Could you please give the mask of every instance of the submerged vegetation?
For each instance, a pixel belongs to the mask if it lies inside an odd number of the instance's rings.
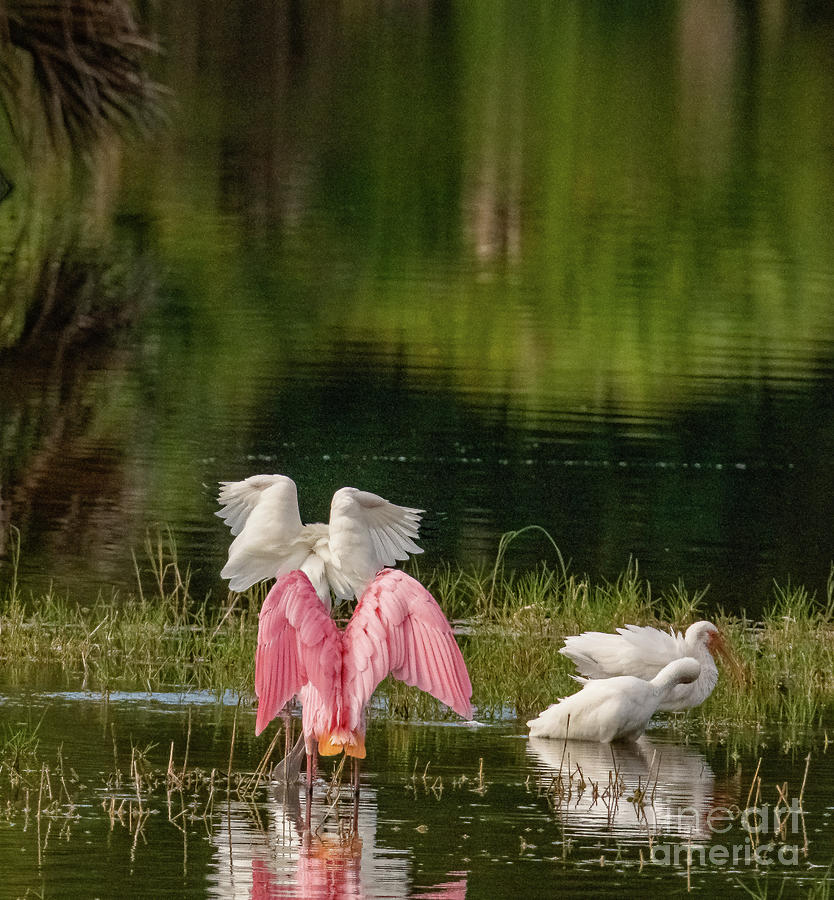
[[[741,667],[735,675],[724,669],[712,697],[687,715],[673,717],[674,727],[720,741],[733,731],[757,732],[774,723],[795,730],[819,726],[834,697],[834,573],[824,600],[811,596],[800,586],[775,587],[772,603],[759,621],[705,611],[703,593],[689,591],[682,585],[657,597],[634,563],[615,581],[595,583],[569,572],[564,564],[521,573],[503,570],[503,542],[495,566],[488,570],[466,572],[450,568],[430,573],[416,572],[454,622],[472,680],[478,719],[522,718],[573,690],[571,663],[558,653],[564,636],[584,630],[610,630],[627,622],[680,628],[708,615],[722,630]],[[258,612],[265,592],[264,585],[220,603],[191,596],[189,568],[179,565],[174,539],[169,533],[146,540],[147,565],[136,565],[137,589],[130,597],[114,593],[84,607],[53,591],[25,598],[16,577],[19,545],[12,539],[11,576],[0,602],[0,661],[9,680],[37,684],[55,677],[103,694],[122,689],[158,690],[172,686],[237,693],[246,701],[253,698],[253,674]],[[433,698],[390,679],[379,689],[380,704],[396,717],[435,718],[445,714]]]

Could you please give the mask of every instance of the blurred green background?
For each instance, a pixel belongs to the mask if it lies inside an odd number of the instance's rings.
[[[132,581],[132,554],[155,523],[169,524],[200,591],[225,592],[218,576],[229,538],[213,513],[217,481],[266,471],[295,477],[305,521],[326,519],[332,491],[348,483],[425,510],[425,564],[473,564],[493,557],[500,533],[535,522],[547,528],[577,571],[613,578],[633,556],[652,583],[709,587],[708,602],[754,612],[769,596],[773,578],[823,589],[832,561],[834,406],[833,14],[826,4],[778,2],[411,2],[247,2],[142,4],[138,21],[160,46],[143,64],[161,87],[158,120],[149,128],[106,131],[84,146],[52,137],[25,50],[15,51],[16,89],[0,119],[0,169],[15,187],[0,206],[0,524],[21,529],[23,580],[35,589],[53,583],[81,596]],[[512,548],[511,563],[525,567],[553,554],[532,535]]]

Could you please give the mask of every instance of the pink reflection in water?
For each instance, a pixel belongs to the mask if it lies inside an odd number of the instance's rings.
[[[362,851],[362,839],[357,838],[348,842],[321,840],[302,850],[299,854],[295,878],[291,881],[282,880],[277,871],[265,860],[257,858],[252,860],[252,879],[251,900],[268,900],[276,898],[302,897],[306,900],[359,900],[368,896],[360,878]],[[455,879],[425,888],[419,888],[417,893],[407,895],[417,900],[465,900],[467,889],[467,872],[450,872],[449,876]],[[397,897],[406,896],[397,890],[388,896]],[[381,897],[387,894],[374,891],[373,897]]]

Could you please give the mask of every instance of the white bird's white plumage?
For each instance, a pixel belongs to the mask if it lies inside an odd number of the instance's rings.
[[[715,776],[705,756],[694,748],[663,741],[653,742],[645,735],[635,742],[622,742],[617,745],[585,741],[557,741],[532,737],[527,741],[528,753],[540,776],[546,783],[557,777],[581,787],[582,783],[598,786],[598,790],[582,792],[578,790],[570,808],[572,830],[587,833],[604,827],[620,836],[651,833],[656,837],[675,834],[707,841],[714,835],[709,826],[711,810],[721,802],[720,791],[716,791]],[[619,774],[621,783],[635,788],[651,784],[651,802],[640,807],[638,816],[632,804],[599,802],[598,798],[610,781],[614,768]]]
[[[641,736],[659,705],[676,685],[693,682],[699,677],[701,666],[695,658],[686,657],[672,661],[650,680],[627,676],[586,680],[581,690],[552,705],[536,718],[527,722],[531,737],[600,741],[635,740]]]
[[[218,500],[222,508],[216,514],[226,522],[235,538],[230,547],[228,560],[221,572],[232,590],[242,591],[254,584],[299,569],[307,574],[320,598],[330,608],[330,590],[339,599],[359,597],[380,570],[423,550],[412,539],[417,538],[422,510],[398,506],[375,494],[346,486],[333,494],[329,523],[302,524],[299,511],[296,485],[290,477],[274,474],[253,476],[237,482],[222,482]]]
[[[565,638],[565,645],[559,652],[572,660],[582,675],[594,679],[609,679],[616,676],[629,675],[649,681],[671,661],[685,657],[693,657],[701,664],[701,671],[697,680],[688,684],[682,683],[672,689],[657,708],[663,711],[683,710],[699,705],[709,696],[717,683],[718,673],[712,652],[725,650],[717,626],[710,622],[700,621],[689,626],[684,634],[673,630],[666,632],[653,627],[629,625],[616,629],[616,634],[596,632],[589,632]]]

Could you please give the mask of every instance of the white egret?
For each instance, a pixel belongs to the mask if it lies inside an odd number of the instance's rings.
[[[422,510],[398,506],[375,494],[344,486],[333,495],[329,523],[303,524],[299,512],[296,484],[288,476],[274,474],[251,476],[239,482],[222,482],[218,501],[223,508],[215,514],[225,520],[234,538],[221,577],[228,579],[230,590],[243,591],[255,583],[297,570],[305,572],[328,611],[331,606],[331,590],[338,600],[360,598],[379,570],[423,551],[412,539],[417,538]]]
[[[559,652],[572,660],[582,675],[594,679],[607,679],[615,676],[630,675],[649,681],[671,661],[685,657],[694,657],[701,665],[700,675],[693,683],[680,683],[669,691],[658,707],[662,711],[680,711],[699,705],[709,696],[717,683],[718,672],[712,653],[718,654],[738,673],[738,664],[728,649],[718,628],[712,622],[700,621],[689,626],[684,634],[670,629],[668,633],[654,627],[629,625],[616,629],[616,633],[588,632],[565,638],[565,645]]]
[[[576,679],[583,683],[582,689],[552,705],[536,718],[527,722],[531,737],[540,737],[608,742],[620,740],[635,740],[643,734],[652,716],[671,689],[680,684],[693,683],[698,677],[702,668],[695,658],[685,657],[671,662],[649,681],[629,675],[602,679]]]

